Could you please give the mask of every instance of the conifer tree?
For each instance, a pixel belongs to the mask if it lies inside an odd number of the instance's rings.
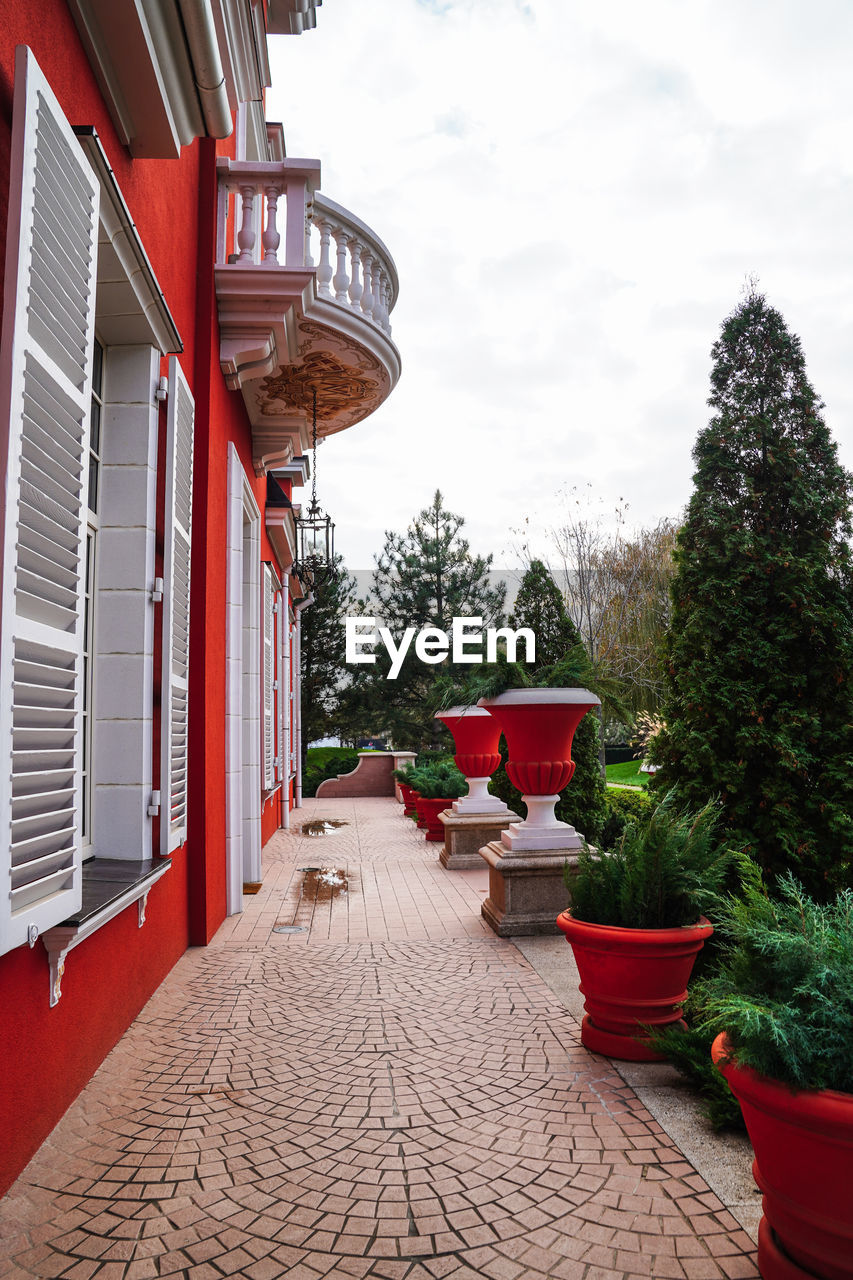
[[[522,579],[509,621],[512,628],[530,627],[536,638],[535,668],[554,665],[561,660],[576,646],[582,647],[580,634],[568,614],[561,594],[551,574],[541,560],[533,560]],[[606,815],[606,786],[600,762],[600,720],[592,711],[583,717],[574,735],[572,754],[576,767],[574,775],[562,794],[556,812],[560,819],[571,823],[591,841],[598,840]],[[494,789],[510,803],[521,803],[518,792],[509,795],[510,781],[497,775]]]
[[[300,657],[301,664],[303,769],[306,763],[308,746],[311,742],[339,732],[339,707],[347,673],[345,661],[345,617],[356,609],[356,583],[343,564],[343,556],[335,555],[335,573],[327,579],[312,586],[314,601],[302,614]]]
[[[501,623],[505,586],[490,582],[492,556],[472,555],[469,543],[461,534],[465,518],[446,509],[441,491],[436,491],[430,506],[420,511],[404,534],[387,530],[383,553],[377,558],[373,591],[376,615],[398,637],[408,628],[436,627],[449,633],[454,617],[482,617],[484,629]],[[380,721],[398,749],[442,745],[452,754],[452,738],[433,714],[438,700],[435,690],[436,682],[454,668],[449,658],[431,666],[419,660],[412,645],[395,680],[385,680],[390,661],[382,649],[377,649],[375,665],[366,668],[357,683],[365,706],[369,707],[373,722]],[[468,675],[471,667],[465,666],[462,673]]]
[[[800,340],[789,332],[781,315],[753,288],[725,322],[713,350],[711,419],[694,446],[695,487],[677,546],[672,619],[668,637],[668,690],[663,711],[667,726],[656,745],[656,788],[675,786],[682,799],[697,807],[718,793],[732,841],[742,842],[772,878],[790,868],[812,893],[825,898],[837,884],[850,884],[853,849],[853,610],[851,606],[850,514],[851,477],[841,466],[822,415],[823,407],[808,380]]]

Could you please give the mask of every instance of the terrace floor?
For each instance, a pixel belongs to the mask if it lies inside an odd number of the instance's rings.
[[[487,871],[447,872],[394,800],[376,800],[307,801],[295,821],[326,815],[348,824],[320,837],[280,831],[266,848],[263,890],[221,928],[210,947],[187,952],[0,1204],[0,1275],[138,1280],[159,1277],[315,1280],[319,1277],[381,1277],[391,1280],[551,1277],[567,1280],[742,1280],[757,1276],[752,1239],[610,1061],[581,1047],[578,1022],[514,944],[497,939],[479,918]]]

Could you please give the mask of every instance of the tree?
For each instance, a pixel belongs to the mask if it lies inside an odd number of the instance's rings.
[[[302,752],[304,769],[309,743],[339,732],[339,703],[347,678],[345,659],[345,616],[356,611],[356,583],[343,566],[343,557],[335,556],[335,573],[327,581],[313,585],[314,602],[302,612],[300,664],[302,697]]]
[[[492,585],[489,580],[492,558],[472,555],[469,544],[461,535],[464,518],[445,509],[442,494],[436,491],[431,505],[417,515],[405,533],[386,532],[385,547],[376,562],[373,593],[378,617],[398,637],[408,627],[420,628],[432,626],[448,632],[454,617],[482,617],[484,628],[500,623],[506,587]],[[390,660],[379,646],[375,665],[364,669],[366,673],[358,682],[362,696],[372,715],[379,714],[396,747],[418,749],[443,742],[452,750],[450,735],[433,717],[438,700],[435,691],[436,681],[455,665],[448,659],[431,666],[417,658],[412,645],[395,680],[386,680]]]
[[[566,656],[572,648],[582,644],[579,633],[568,613],[562,596],[550,572],[541,560],[533,560],[523,576],[509,621],[511,628],[530,627],[536,638],[536,668],[554,665]],[[591,840],[598,840],[606,815],[606,786],[600,761],[600,719],[593,713],[588,713],[581,721],[574,735],[572,754],[576,767],[572,780],[562,793],[557,812],[560,819],[571,823]],[[497,776],[494,789],[506,798],[510,780]],[[521,801],[517,791],[508,800]]]
[[[541,560],[533,559],[523,577],[509,619],[509,625],[514,628],[529,627],[536,637],[536,667],[556,664],[580,638],[578,631],[568,613],[563,598],[551,573]]]
[[[624,690],[624,701],[630,712],[656,712],[663,693],[662,643],[670,617],[669,586],[672,575],[676,525],[665,518],[652,527],[638,530],[629,536],[625,530],[627,507],[620,499],[610,522],[600,509],[592,511],[590,501],[573,489],[569,494],[564,521],[551,535],[562,566],[566,606],[591,658],[599,670],[620,682]]]
[[[720,794],[731,840],[743,843],[772,878],[790,868],[812,893],[826,897],[836,884],[851,884],[853,813],[853,621],[850,550],[851,477],[840,465],[817,397],[807,377],[800,341],[753,287],[725,322],[713,350],[710,403],[714,413],[695,445],[694,490],[677,546],[672,620],[668,636],[668,690],[663,711],[667,724],[656,745],[656,787],[675,787],[682,798],[698,807],[711,795]]]
[[[442,494],[436,490],[431,506],[422,510],[403,535],[386,530],[384,550],[377,559],[374,577],[374,593],[386,624],[392,628],[434,626],[448,630],[454,616],[482,616],[487,627],[501,618],[506,588],[489,584],[489,575],[493,557],[472,556],[469,544],[460,534],[465,519],[444,507]]]

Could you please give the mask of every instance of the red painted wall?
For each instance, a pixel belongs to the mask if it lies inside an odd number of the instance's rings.
[[[49,1005],[49,966],[43,945],[19,948],[0,959],[0,1080],[0,1194],[2,1196],[186,948],[187,866],[185,857],[176,854],[171,870],[149,892],[145,925],[139,930],[137,908],[133,905],[68,954],[61,999],[53,1009]]]
[[[184,343],[181,365],[196,399],[195,490],[191,617],[189,842],[175,854],[172,870],[150,891],[146,926],[138,930],[136,907],[129,908],[70,953],[59,1005],[50,1009],[47,957],[41,942],[0,958],[0,1195],[5,1190],[189,944],[208,942],[225,917],[225,568],[227,445],[234,441],[249,476],[253,477],[250,430],[240,394],[227,390],[218,365],[219,340],[213,280],[217,154],[233,154],[233,139],[218,145],[206,139],[184,149],[179,160],[133,160],[118,141],[64,0],[39,0],[38,5],[0,0],[0,254],[5,252],[15,45],[29,44],[72,125],[95,125]],[[266,481],[257,480],[252,487],[263,511]],[[264,533],[261,556],[273,558]]]

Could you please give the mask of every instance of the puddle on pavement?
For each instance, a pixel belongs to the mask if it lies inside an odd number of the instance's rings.
[[[348,891],[349,883],[348,878],[344,870],[328,867],[299,868],[304,874],[302,889],[302,896],[317,902],[331,901]]]
[[[294,934],[306,931],[306,927],[292,924],[288,924],[281,922],[276,922],[272,929],[272,932],[283,934]]]
[[[313,819],[304,822],[297,828],[303,836],[314,837],[330,834],[350,824],[345,820],[337,819]]]

